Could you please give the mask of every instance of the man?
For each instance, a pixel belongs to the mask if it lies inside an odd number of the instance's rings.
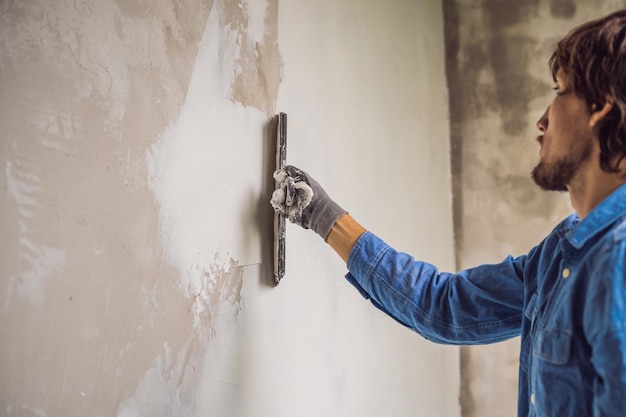
[[[282,185],[274,194],[272,204],[276,210],[286,213],[291,221],[320,234],[348,264],[347,279],[372,303],[398,321],[434,342],[452,344],[474,344],[495,342],[521,335],[518,416],[580,417],[587,416],[626,416],[626,30],[626,9],[577,27],[561,40],[550,60],[556,95],[537,125],[539,130],[540,160],[531,176],[542,189],[568,191],[575,213],[566,218],[541,242],[527,254],[516,258],[509,257],[499,264],[480,266],[457,273],[440,273],[436,267],[394,250],[360,225],[324,192],[320,185],[304,172],[291,166],[275,175]]]

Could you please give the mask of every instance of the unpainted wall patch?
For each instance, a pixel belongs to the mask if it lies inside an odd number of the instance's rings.
[[[282,79],[282,60],[278,43],[278,0],[268,0],[266,5],[262,28],[255,27],[252,23],[247,2],[241,0],[237,3],[229,1],[223,5],[229,28],[238,32],[238,41],[240,48],[240,54],[236,63],[234,78],[231,87],[232,91],[231,100],[240,103],[245,106],[255,107],[269,116],[275,112],[275,106],[278,94],[278,89]],[[263,33],[258,40],[258,32]]]

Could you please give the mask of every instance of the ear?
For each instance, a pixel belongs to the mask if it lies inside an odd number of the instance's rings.
[[[596,124],[610,112],[614,104],[613,99],[607,97],[604,104],[600,109],[600,106],[593,104],[591,108],[591,113],[589,121],[590,128],[594,128]]]

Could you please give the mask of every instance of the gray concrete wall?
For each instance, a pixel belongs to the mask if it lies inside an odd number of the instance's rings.
[[[557,41],[576,24],[625,6],[625,1],[550,0],[506,1],[500,0],[444,0],[448,76],[450,95],[451,137],[457,267],[464,268],[481,263],[499,262],[508,254],[518,255],[525,253],[548,233],[560,219],[571,211],[567,194],[544,193],[535,186],[529,174],[538,159],[537,131],[535,123],[551,100],[553,83],[547,65],[547,61]],[[502,417],[515,415],[516,403],[519,339],[497,345],[466,348],[461,349],[462,380],[461,401],[464,417]]]
[[[0,1],[0,372],[0,416],[286,416],[460,416],[458,348],[437,346],[419,338],[376,310],[344,281],[345,265],[315,234],[288,226],[287,273],[279,287],[272,287],[270,193],[274,134],[271,119],[277,110],[289,113],[289,162],[305,167],[364,224],[401,249],[424,256],[446,269],[454,269],[446,83],[444,75],[443,12],[440,1],[316,0],[100,0]]]

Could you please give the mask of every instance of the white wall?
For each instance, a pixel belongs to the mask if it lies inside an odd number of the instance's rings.
[[[362,299],[344,280],[345,264],[313,233],[288,225],[287,274],[278,288],[271,285],[271,222],[272,116],[278,111],[288,112],[288,161],[310,171],[356,219],[398,248],[439,264],[444,269],[454,269],[442,6],[436,1],[224,1],[61,1],[5,2],[0,5],[0,162],[3,168],[0,177],[0,302],[0,414],[48,416],[321,416],[458,416],[459,369],[457,348],[436,346],[396,324]]]

